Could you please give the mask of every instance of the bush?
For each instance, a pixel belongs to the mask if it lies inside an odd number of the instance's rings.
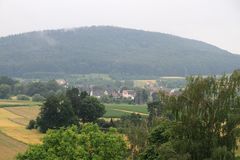
[[[111,127],[115,127],[114,123],[112,119],[112,117],[110,121],[107,121],[103,119],[98,119],[96,122],[98,126],[102,129],[107,129]]]
[[[36,128],[36,121],[34,120],[30,120],[28,125],[27,128],[28,129],[32,129]]]
[[[17,95],[17,100],[30,100],[30,98],[28,96],[24,95]]]
[[[32,98],[32,101],[36,102],[40,102],[45,101],[45,98],[39,94],[34,94]]]

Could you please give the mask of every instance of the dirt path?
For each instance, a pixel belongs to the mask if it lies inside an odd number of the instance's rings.
[[[148,116],[146,115],[149,115],[144,113],[131,111],[119,109],[111,109],[114,110],[128,113],[135,113],[141,115]]]

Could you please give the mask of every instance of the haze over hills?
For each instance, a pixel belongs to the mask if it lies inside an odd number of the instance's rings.
[[[118,78],[135,77],[174,76],[185,76],[195,74],[218,74],[231,72],[235,69],[240,68],[240,55],[236,55],[209,44],[194,40],[179,37],[167,34],[114,27],[101,26],[97,27],[87,27],[65,30],[64,29],[33,32],[16,35],[0,38],[0,75],[6,75],[20,77],[42,73],[55,75],[60,74],[77,74],[100,73],[109,74]]]

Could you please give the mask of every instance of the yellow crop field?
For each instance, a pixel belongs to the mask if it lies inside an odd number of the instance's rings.
[[[18,115],[25,118],[25,119],[32,120],[30,119],[35,119],[40,111],[40,107],[36,106],[32,106],[34,107],[10,107],[4,108],[8,111],[16,115]]]
[[[9,104],[24,105],[30,105],[31,104],[32,105],[41,104],[37,102],[28,101],[20,100],[0,100],[0,105],[3,104],[7,104],[5,105]]]
[[[36,130],[30,130],[26,129],[26,127],[29,122],[29,120],[34,119],[36,118],[39,112],[40,106],[39,108],[39,103],[34,103],[30,101],[26,101],[6,100],[0,100],[0,107],[1,105],[0,112],[0,160],[12,160],[17,154],[26,150],[29,143],[30,144],[36,144],[41,143],[41,138],[44,136]],[[13,107],[11,106],[16,106],[17,107]],[[4,107],[4,106],[8,106],[9,107]]]
[[[27,145],[21,142],[17,141],[14,139],[1,133],[0,134],[0,160],[10,160],[14,159],[14,158],[18,152],[19,153],[23,152],[27,149]]]
[[[2,132],[8,136],[9,136],[17,140],[27,144],[33,144],[40,143],[40,139],[42,136],[43,135],[34,130],[27,130],[25,124],[17,123],[15,122],[20,120],[22,120],[21,119],[26,122],[30,120],[26,118],[15,114],[9,111],[4,108],[0,108],[0,128],[1,132]],[[15,110],[17,110],[21,107],[16,107]],[[30,107],[29,108],[30,110]]]
[[[146,85],[154,85],[158,82],[155,80],[134,80],[134,87],[138,87],[142,88]]]

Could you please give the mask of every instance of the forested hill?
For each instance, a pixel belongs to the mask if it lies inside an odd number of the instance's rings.
[[[100,27],[88,27],[65,30],[53,30],[33,32],[16,35],[0,38],[0,75],[21,76],[41,73],[56,74],[60,73],[65,74],[106,73],[115,76],[123,77],[132,76],[140,77],[159,76],[183,76],[193,74],[217,74],[225,72],[230,72],[235,69],[240,67],[240,56],[232,54],[226,51],[209,44],[202,42],[188,39],[166,34],[114,27],[98,26]]]

